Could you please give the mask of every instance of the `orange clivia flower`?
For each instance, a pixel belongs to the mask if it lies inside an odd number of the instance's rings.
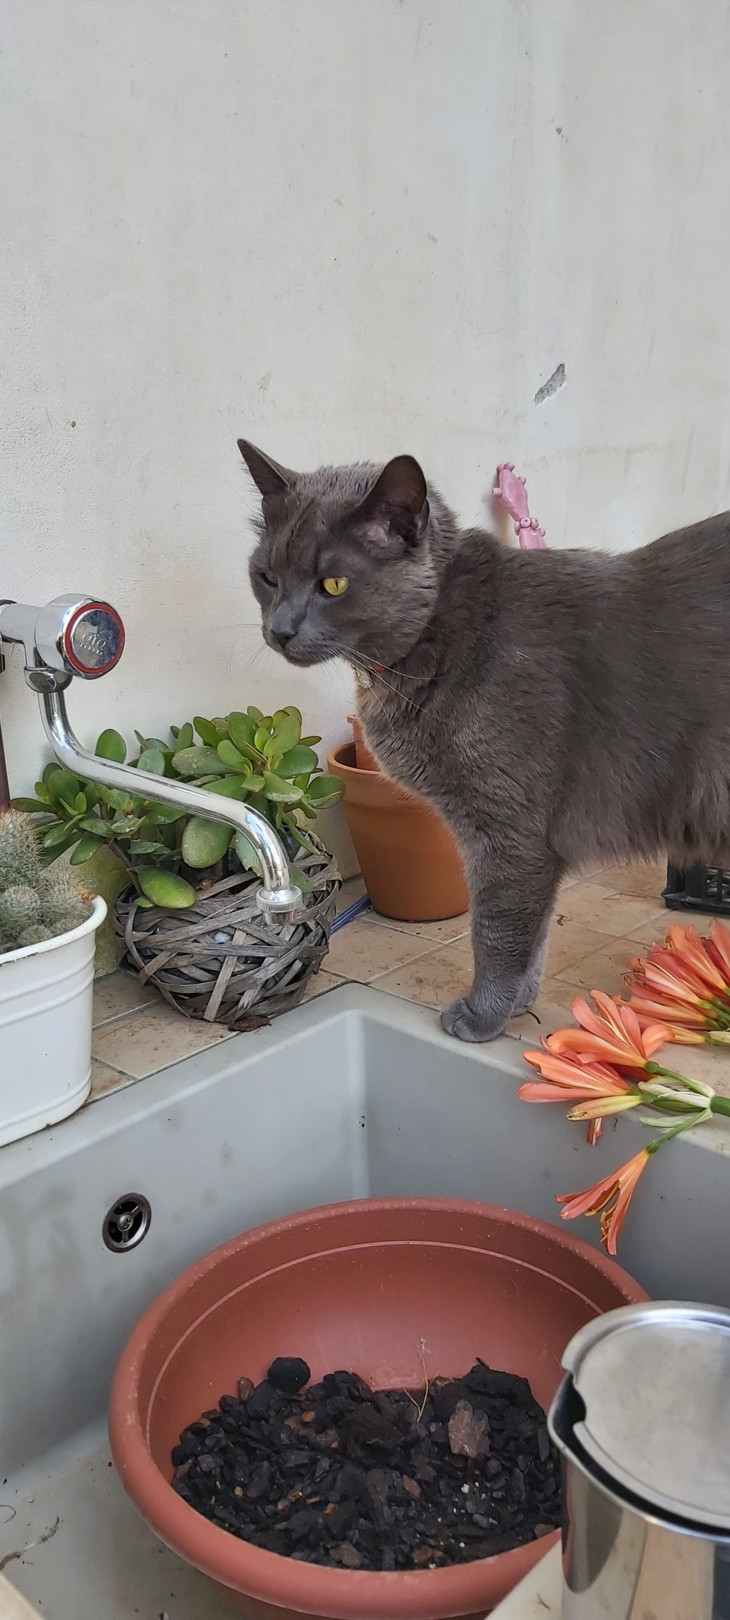
[[[640,1177],[657,1145],[652,1143],[638,1153],[617,1170],[580,1194],[556,1196],[556,1202],[564,1206],[561,1212],[562,1219],[569,1220],[582,1216],[600,1215],[601,1240],[608,1253],[615,1256],[617,1251],[617,1242],[632,1196]]]
[[[572,1056],[560,1057],[553,1054],[546,1041],[541,1050],[524,1052],[525,1060],[540,1071],[542,1080],[526,1082],[518,1089],[518,1096],[524,1101],[544,1103],[558,1102],[569,1105],[569,1119],[599,1120],[605,1115],[636,1107],[642,1100],[639,1091],[620,1076],[615,1068],[607,1064],[581,1062]],[[594,1141],[599,1132],[593,1131],[591,1135]]]
[[[573,1054],[579,1063],[591,1064],[595,1061],[628,1069],[634,1073],[645,1070],[647,1062],[660,1047],[671,1040],[671,1031],[665,1022],[648,1023],[643,1028],[633,1007],[621,1002],[617,1003],[600,991],[594,990],[591,995],[598,1011],[594,1012],[583,998],[575,998],[570,1007],[579,1028],[559,1029],[546,1038],[546,1045],[549,1051],[559,1056]]]
[[[726,996],[729,992],[727,976],[708,953],[704,942],[692,926],[684,927],[675,923],[670,927],[667,940],[667,952],[680,961],[687,976],[691,972],[699,982],[711,990]],[[721,935],[727,931],[720,929]]]
[[[710,923],[710,939],[703,941],[704,946],[713,961],[723,974],[726,987],[730,986],[730,931],[715,918]]]
[[[681,963],[674,958],[674,953],[660,946],[652,946],[646,957],[632,959],[631,968],[635,981],[644,988],[659,996],[693,1008],[705,1008],[708,998],[708,988],[689,971],[685,972]]]
[[[631,962],[630,1004],[644,1027],[648,1020],[658,1018],[671,1028],[673,1041],[691,1045],[704,1038],[689,1031],[727,1031],[730,1027],[730,933],[713,919],[709,939],[701,939],[694,928],[672,924],[665,945],[652,944],[646,955]]]

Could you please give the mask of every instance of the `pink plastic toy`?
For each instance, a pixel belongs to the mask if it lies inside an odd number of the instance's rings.
[[[545,531],[529,513],[525,478],[515,474],[514,464],[504,463],[497,467],[497,485],[492,491],[493,496],[500,501],[515,522],[515,530],[521,549],[546,549]]]

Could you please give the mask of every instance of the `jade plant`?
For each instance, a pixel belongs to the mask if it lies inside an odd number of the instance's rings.
[[[64,869],[46,870],[42,863],[42,852],[33,818],[16,809],[0,812],[0,954],[55,938],[79,926],[89,916],[89,901],[82,894],[71,873]]]
[[[49,863],[68,852],[71,865],[83,864],[104,846],[122,863],[137,891],[140,905],[182,908],[195,903],[196,889],[226,870],[244,869],[261,875],[257,852],[242,832],[128,792],[91,783],[57,764],[48,765],[36,787],[36,798],[14,801],[38,817],[44,862]],[[168,742],[135,733],[140,749],[128,764],[167,778],[190,782],[223,796],[242,801],[261,814],[279,833],[291,858],[294,881],[306,892],[312,883],[295,862],[299,851],[320,853],[306,830],[320,811],[338,801],[343,791],[340,779],[322,774],[314,747],[321,738],[301,735],[302,716],[293,705],[268,716],[252,705],[247,710],[208,720],[202,717],[170,729]],[[128,746],[116,729],[103,731],[96,745],[97,756],[125,764]]]

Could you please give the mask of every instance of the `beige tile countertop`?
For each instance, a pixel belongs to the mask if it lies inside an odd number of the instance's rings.
[[[596,987],[610,994],[620,992],[631,960],[653,940],[663,938],[672,918],[682,920],[682,914],[668,912],[660,901],[666,868],[656,865],[600,869],[567,883],[560,893],[550,934],[545,979],[534,1009],[509,1025],[507,1034],[525,1042],[571,1021],[570,1001]],[[468,914],[438,923],[401,923],[369,911],[334,933],[324,969],[311,981],[306,997],[317,996],[349,980],[436,1009],[468,989],[472,968]],[[229,1037],[225,1027],[184,1019],[130,974],[119,971],[96,983],[91,1101]],[[691,1076],[708,1080],[718,1091],[730,1096],[730,1050],[683,1048],[678,1067]],[[365,892],[360,878],[344,883],[338,904],[342,910]]]
[[[10,1583],[7,1578],[0,1574],[0,1620],[38,1620],[37,1613],[15,1588]]]

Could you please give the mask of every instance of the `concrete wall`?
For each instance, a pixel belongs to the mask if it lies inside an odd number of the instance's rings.
[[[466,520],[476,520],[498,459],[511,458],[529,475],[532,505],[553,544],[631,544],[727,505],[730,459],[728,396],[730,220],[728,144],[730,32],[724,0],[374,0],[4,0],[0,148],[2,166],[0,596],[41,601],[72,587],[107,595],[126,619],[129,646],[119,670],[95,687],[73,687],[73,714],[86,741],[105,723],[155,730],[192,712],[297,700],[330,743],[344,735],[350,679],[332,668],[297,675],[263,648],[246,579],[248,488],[234,439],[244,433],[292,465],[413,451]],[[25,791],[42,755],[42,734],[15,660],[0,689],[13,790]],[[562,363],[565,385],[539,405],[533,396]]]

